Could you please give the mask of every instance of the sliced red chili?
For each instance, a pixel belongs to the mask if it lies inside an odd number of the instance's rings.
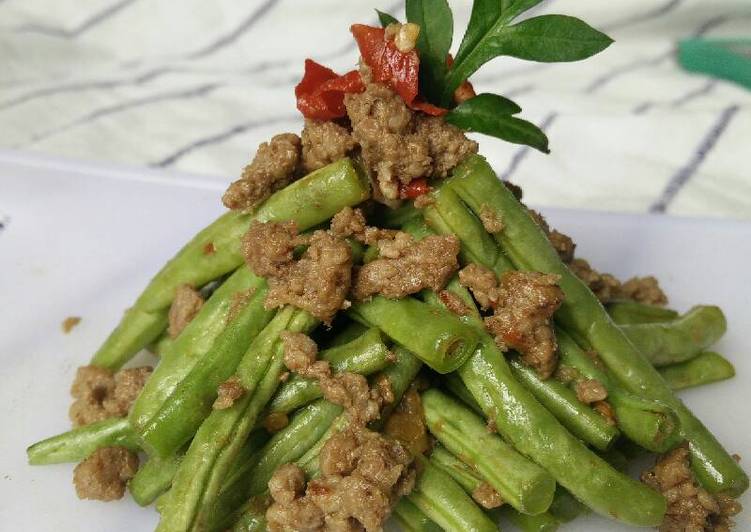
[[[341,76],[330,69],[310,59],[305,60],[305,72],[303,78],[295,88],[295,93],[297,100],[297,107],[306,118],[321,120],[329,120],[345,116],[346,112],[343,101],[345,93],[351,93],[362,92],[365,88],[359,72],[353,71]]]
[[[427,193],[431,190],[425,177],[415,179],[405,185],[401,185],[400,190],[400,197],[408,199],[414,199]]]

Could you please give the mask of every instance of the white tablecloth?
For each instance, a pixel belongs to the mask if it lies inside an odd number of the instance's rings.
[[[353,67],[357,53],[347,27],[354,21],[375,23],[373,6],[404,16],[401,2],[321,0],[0,0],[0,147],[71,157],[223,175],[233,180],[261,142],[277,131],[301,129],[292,89],[300,77],[304,58],[312,57],[342,72]],[[751,218],[751,176],[748,160],[751,144],[751,92],[736,85],[683,72],[674,60],[677,40],[698,35],[717,37],[751,36],[751,4],[746,0],[632,0],[621,2],[594,0],[560,0],[541,3],[534,13],[557,12],[579,16],[616,38],[616,43],[597,57],[581,63],[545,65],[500,58],[485,66],[473,79],[477,89],[511,95],[524,109],[524,116],[543,125],[551,139],[551,156],[486,138],[480,147],[501,174],[521,184],[532,204],[627,211]],[[458,28],[463,29],[471,2],[454,0]]]

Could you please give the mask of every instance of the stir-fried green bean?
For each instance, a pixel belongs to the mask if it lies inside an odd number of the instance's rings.
[[[488,164],[481,157],[471,156],[456,168],[449,185],[473,211],[478,212],[488,208],[503,220],[504,230],[494,236],[516,267],[560,276],[560,285],[566,297],[555,317],[562,325],[582,338],[597,352],[622,386],[636,394],[663,401],[678,414],[682,434],[690,443],[692,467],[702,485],[711,492],[725,491],[736,495],[748,488],[748,477],[736,462],[692,413],[675,396],[670,388],[655,369],[613,322],[597,299],[584,283],[571,273],[560,259],[544,233],[510,191],[498,179]]]
[[[345,158],[326,166],[291,184],[274,194],[251,213],[233,211],[224,215],[200,232],[171,259],[153,279],[92,359],[91,364],[117,370],[138,351],[156,339],[166,327],[168,308],[173,300],[176,288],[185,283],[200,286],[237,268],[243,261],[240,249],[241,238],[253,220],[264,222],[295,220],[298,230],[302,231],[326,221],[345,206],[353,206],[367,199],[370,193],[368,180],[350,159]],[[211,246],[212,252],[206,253],[207,246]]]
[[[45,465],[69,462],[78,462],[83,460],[100,448],[112,446],[121,446],[134,450],[139,450],[139,444],[138,439],[132,430],[127,419],[121,418],[111,418],[74,429],[40,441],[28,447],[26,451],[29,465]]]
[[[667,366],[660,369],[660,373],[673,390],[680,390],[729,379],[735,375],[735,369],[729,361],[716,352],[706,351],[687,361],[677,364]]]
[[[421,395],[427,424],[432,434],[452,453],[472,465],[507,502],[523,513],[535,515],[546,511],[551,502],[555,488],[555,480],[540,467],[521,455],[497,435],[489,431],[482,419],[456,401],[435,389],[429,389]]]

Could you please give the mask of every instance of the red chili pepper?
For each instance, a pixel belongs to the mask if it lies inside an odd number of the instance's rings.
[[[423,100],[418,97],[418,98],[409,105],[410,108],[417,111],[421,111],[429,115],[436,116],[442,116],[448,112],[448,110],[432,104],[428,102]]]
[[[362,92],[365,88],[359,72],[353,71],[341,76],[310,59],[305,60],[305,72],[303,78],[294,90],[297,100],[297,107],[306,118],[322,120],[329,120],[345,116],[346,112],[343,101],[345,93],[353,93]]]
[[[371,69],[374,80],[385,84],[397,93],[409,106],[418,94],[419,68],[419,57],[416,50],[405,52],[399,51],[394,42],[386,39],[384,29],[355,23],[350,29],[358,45],[363,60]]]
[[[414,199],[427,193],[431,190],[425,177],[415,179],[405,185],[400,185],[400,196],[403,198]]]

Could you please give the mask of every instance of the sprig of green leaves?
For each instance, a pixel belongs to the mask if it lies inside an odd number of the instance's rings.
[[[453,17],[447,0],[406,0],[407,20],[420,25],[421,29],[417,45],[421,60],[420,75],[420,90],[428,101],[446,108],[452,108],[454,91],[484,64],[498,56],[510,56],[537,62],[564,62],[581,60],[600,52],[614,41],[577,18],[563,15],[542,15],[513,23],[519,15],[539,4],[543,0],[474,0],[469,22],[452,66],[448,68],[446,61],[453,35]],[[490,94],[481,94],[453,108],[445,117],[446,121],[464,130],[478,132],[516,143],[528,145],[546,153],[549,151],[547,137],[537,126],[514,116],[521,111],[518,105],[503,97]],[[394,17],[378,12],[382,25],[397,21]]]
[[[515,102],[496,94],[482,93],[460,104],[445,116],[445,121],[467,131],[480,133],[495,137],[512,143],[528,145],[545,153],[549,153],[548,139],[544,132],[533,123],[513,116],[522,110]]]
[[[449,53],[453,36],[453,16],[447,0],[406,0],[406,12],[407,20],[420,26],[420,31],[416,45],[420,56],[420,86],[425,97],[430,101],[438,101],[441,97],[441,92],[447,72],[447,57]]]

